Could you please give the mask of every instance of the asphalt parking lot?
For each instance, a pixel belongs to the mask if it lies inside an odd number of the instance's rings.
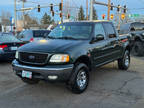
[[[16,76],[15,75],[12,70],[11,63],[3,62],[0,63],[0,108],[75,108],[110,108],[143,108],[144,106],[144,57],[132,57],[131,61],[131,65],[128,71],[124,71],[118,70],[116,62],[106,65],[100,68],[94,70],[90,75],[90,83],[88,88],[87,91],[82,94],[78,95],[72,93],[66,89],[65,84],[61,84],[57,83],[54,84],[42,82],[36,85],[28,85],[24,83]]]

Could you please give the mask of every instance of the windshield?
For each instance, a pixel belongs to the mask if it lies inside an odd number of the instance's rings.
[[[13,36],[5,35],[7,36],[0,36],[0,42],[20,42],[18,39]]]
[[[23,31],[15,37],[19,38],[18,39],[26,38],[26,36],[32,36],[33,35],[31,30],[27,30]]]
[[[57,26],[48,36],[48,38],[52,38],[63,39],[88,39],[90,37],[92,30],[92,25],[91,25],[87,23],[81,24],[83,23],[65,23],[67,24],[62,24]]]

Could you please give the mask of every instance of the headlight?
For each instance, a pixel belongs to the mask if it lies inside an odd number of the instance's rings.
[[[18,59],[18,53],[19,55],[18,51],[16,51],[15,58]]]
[[[65,54],[56,54],[52,56],[50,60],[51,63],[65,63],[69,62],[70,58],[69,60],[69,55]]]

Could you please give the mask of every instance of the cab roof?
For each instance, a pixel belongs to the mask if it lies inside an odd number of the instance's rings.
[[[92,21],[84,20],[82,21],[75,21],[63,22],[66,23],[70,23],[68,22],[72,23],[81,22],[79,23],[84,22],[90,23],[97,22],[110,22],[112,21],[104,20],[94,20]]]

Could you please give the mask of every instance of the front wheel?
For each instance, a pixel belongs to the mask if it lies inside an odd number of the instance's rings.
[[[129,68],[130,64],[130,52],[127,50],[126,50],[123,57],[120,59],[118,59],[118,65],[119,69],[123,70],[127,70]]]
[[[72,92],[78,94],[79,94],[85,91],[88,85],[89,81],[89,72],[88,68],[85,64],[81,63],[80,63],[76,65],[73,71],[73,73],[68,83],[67,84],[67,85]]]

